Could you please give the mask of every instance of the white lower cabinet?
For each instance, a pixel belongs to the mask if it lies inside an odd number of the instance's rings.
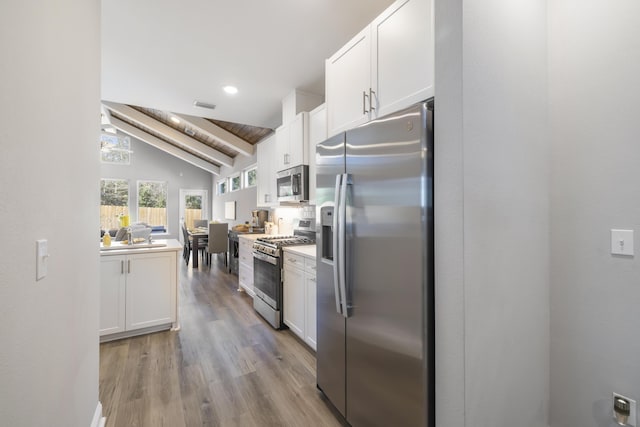
[[[119,333],[125,336],[130,332],[147,328],[168,329],[177,322],[177,256],[175,251],[168,251],[121,255],[101,255],[100,284],[100,337]]]
[[[283,285],[283,321],[291,330],[309,345],[312,349],[316,350],[316,289],[315,258],[292,253],[285,248],[283,268],[284,272]]]
[[[126,256],[102,256],[100,266],[100,328],[99,332],[101,336],[116,333],[123,332],[125,328],[126,286],[125,274]]]
[[[306,312],[305,333],[304,340],[310,347],[316,350],[317,330],[316,321],[317,317],[316,294],[317,289],[316,282],[316,258],[305,258],[305,274],[304,278],[305,288]]]
[[[253,257],[252,248],[255,237],[251,237],[239,236],[239,271],[238,275],[239,285],[239,290],[244,289],[252,298],[255,294],[253,286],[254,280]]]
[[[304,267],[304,259],[303,257],[286,253],[284,263],[284,273],[283,286],[284,290],[283,301],[283,321],[290,329],[300,337],[304,339],[305,321],[305,300]]]

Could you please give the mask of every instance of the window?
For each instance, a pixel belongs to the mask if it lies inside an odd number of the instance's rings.
[[[207,190],[194,190],[180,189],[180,217],[188,229],[194,228],[194,220],[201,220],[207,218]]]
[[[128,214],[129,196],[129,184],[127,180],[119,179],[101,179],[100,184],[101,205],[100,208],[100,219],[101,229],[106,231],[119,228],[119,216]]]
[[[230,189],[231,192],[237,191],[241,189],[241,176],[239,173],[229,177],[229,181]]]
[[[130,165],[130,156],[132,152],[130,149],[130,137],[123,137],[113,134],[103,133],[101,136],[101,161],[105,163],[109,163],[125,165]]]
[[[253,187],[257,185],[257,167],[258,166],[254,165],[245,169],[243,172],[243,176],[244,188],[248,188]]]
[[[227,184],[226,180],[222,180],[217,182],[217,194],[220,195],[225,194],[227,191]]]
[[[167,183],[159,181],[138,181],[138,222],[143,222],[150,226],[155,227],[163,226],[166,229],[168,229],[167,208]]]

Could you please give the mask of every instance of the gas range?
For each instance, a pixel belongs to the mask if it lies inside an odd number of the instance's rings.
[[[300,235],[289,235],[275,236],[261,237],[256,239],[253,245],[253,250],[260,252],[276,257],[279,257],[281,252],[281,248],[286,246],[315,244],[315,234],[310,236]]]
[[[298,226],[293,235],[281,235],[260,237],[255,240],[253,244],[254,270],[254,288],[255,296],[253,300],[254,309],[276,329],[285,328],[282,318],[283,296],[282,274],[283,262],[282,251],[286,246],[315,244],[314,220],[300,220]]]

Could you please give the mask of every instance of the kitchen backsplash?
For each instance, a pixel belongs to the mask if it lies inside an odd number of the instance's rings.
[[[298,220],[303,219],[311,219],[315,218],[315,205],[307,205],[303,206],[283,206],[272,209],[269,216],[271,221],[277,226],[277,231],[273,234],[292,234]]]

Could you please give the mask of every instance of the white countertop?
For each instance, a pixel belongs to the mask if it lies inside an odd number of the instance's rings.
[[[106,248],[100,242],[100,252],[101,256],[112,255],[119,255],[131,253],[145,253],[171,251],[179,251],[183,249],[182,243],[175,239],[154,239],[151,245],[146,243],[130,245],[123,244],[120,242],[112,242],[110,247]]]
[[[251,233],[247,234],[238,234],[238,238],[240,239],[255,240],[258,238],[263,237],[268,235],[266,234],[258,234]]]
[[[285,252],[289,252],[301,255],[308,257],[315,258],[316,256],[316,244],[312,245],[304,245],[290,246],[286,246],[283,248]]]

